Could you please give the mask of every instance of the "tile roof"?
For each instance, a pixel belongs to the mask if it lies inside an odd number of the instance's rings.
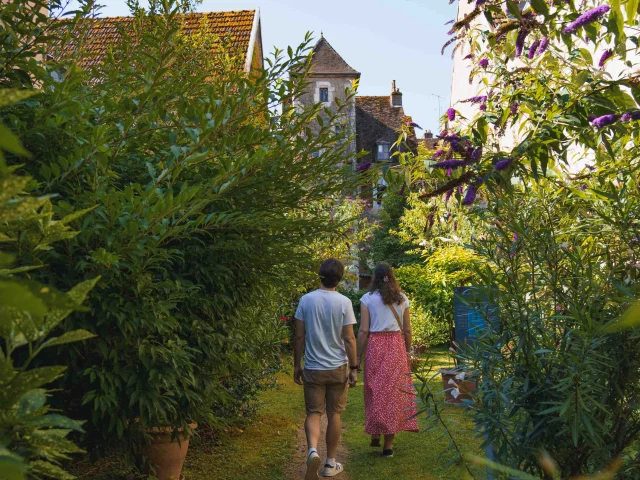
[[[181,15],[186,34],[198,33],[206,24],[212,33],[231,40],[233,46],[244,56],[242,60],[246,63],[246,58],[251,42],[257,12],[253,10],[244,10],[240,11],[195,13]],[[103,17],[87,20],[90,24],[87,32],[86,47],[88,51],[87,57],[82,63],[81,67],[88,68],[102,63],[109,47],[120,39],[120,28],[128,29],[133,21],[133,17]]]
[[[374,161],[378,141],[387,142],[391,145],[398,140],[399,132],[402,126],[412,122],[412,117],[405,114],[403,107],[392,107],[391,98],[387,96],[356,96],[356,134],[357,150],[370,152],[370,158],[363,157],[360,162]],[[415,149],[417,141],[413,129],[407,142],[412,150]]]
[[[346,62],[329,43],[322,35],[319,40],[313,48],[313,56],[311,69],[311,73],[320,74],[336,74],[359,77],[360,73],[347,64]]]

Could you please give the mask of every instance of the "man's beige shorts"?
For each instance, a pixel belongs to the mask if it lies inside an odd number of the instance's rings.
[[[307,414],[323,414],[325,411],[330,414],[343,412],[346,407],[348,387],[348,374],[347,365],[344,365],[334,370],[304,370],[303,375],[305,406]]]

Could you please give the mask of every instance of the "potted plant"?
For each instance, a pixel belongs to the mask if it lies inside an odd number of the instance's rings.
[[[477,380],[473,374],[457,367],[453,369],[441,369],[440,372],[442,376],[443,387],[446,397],[445,402],[452,405],[465,405],[473,402],[473,397],[477,390]]]

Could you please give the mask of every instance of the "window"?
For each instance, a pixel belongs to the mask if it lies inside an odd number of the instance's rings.
[[[378,143],[377,148],[377,154],[376,159],[379,160],[389,160],[390,158],[390,144],[388,143]]]
[[[319,89],[319,101],[322,102],[329,102],[329,89],[325,87]]]

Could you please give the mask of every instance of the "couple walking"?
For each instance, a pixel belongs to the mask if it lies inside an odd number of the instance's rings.
[[[361,317],[357,343],[353,327],[356,321],[351,300],[335,291],[344,274],[344,265],[337,259],[327,259],[321,266],[319,272],[322,288],[302,296],[295,315],[294,382],[304,386],[304,396],[307,416],[305,426],[308,447],[306,480],[335,476],[343,471],[343,466],[335,458],[341,434],[341,412],[345,411],[348,388],[356,386],[364,354],[365,433],[371,435],[371,447],[380,447],[380,436],[384,436],[383,457],[392,457],[394,436],[401,431],[417,431],[415,391],[412,385],[408,353],[411,346],[411,330],[408,300],[401,290],[389,265],[383,263],[376,266],[370,291],[361,298]],[[323,465],[317,450],[321,431],[321,416],[326,412],[328,420],[326,437],[327,457]],[[302,363],[303,351],[305,359],[303,370]]]

